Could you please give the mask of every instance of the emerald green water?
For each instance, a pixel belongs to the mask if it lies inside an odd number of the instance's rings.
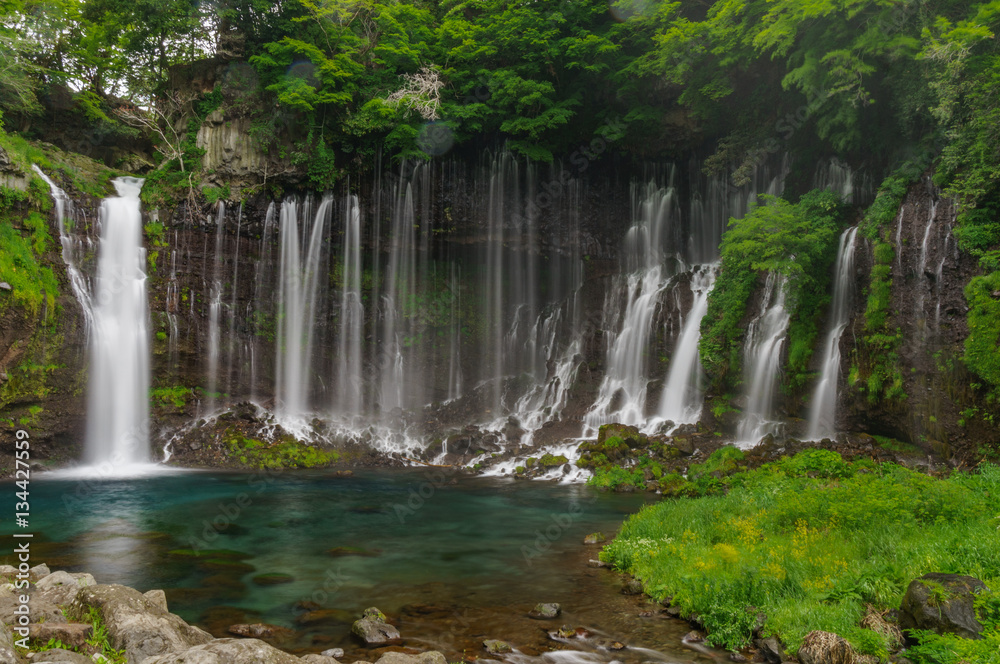
[[[46,562],[53,568],[92,572],[100,583],[120,583],[143,590],[165,588],[172,611],[222,637],[234,622],[264,622],[294,629],[277,645],[300,653],[339,645],[357,660],[368,654],[349,636],[350,624],[365,607],[378,606],[398,625],[407,646],[440,648],[453,657],[478,648],[483,638],[508,639],[530,656],[552,648],[581,647],[550,641],[544,630],[571,623],[615,639],[672,653],[669,661],[694,661],[695,656],[678,645],[685,626],[662,617],[640,617],[640,613],[659,608],[619,594],[621,580],[611,572],[586,567],[600,549],[580,543],[586,534],[598,530],[613,534],[626,516],[641,508],[646,496],[605,494],[584,486],[467,477],[426,469],[360,472],[345,478],[326,472],[288,472],[249,475],[192,472],[136,479],[85,482],[37,477],[31,483],[31,529],[36,535],[32,563]],[[536,602],[561,602],[564,614],[558,621],[532,621],[525,615]],[[294,580],[276,585],[259,585],[252,580],[259,574],[286,574]]]

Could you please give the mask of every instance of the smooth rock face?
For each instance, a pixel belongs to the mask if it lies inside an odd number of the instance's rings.
[[[805,638],[797,653],[801,664],[855,664],[855,656],[853,649],[847,641],[835,633],[820,631],[811,631]]]
[[[447,659],[442,653],[435,651],[429,651],[415,655],[411,655],[393,652],[386,653],[378,660],[376,664],[447,664]]]
[[[301,664],[301,659],[277,649],[262,641],[255,639],[217,639],[209,643],[195,646],[183,651],[160,655],[143,660],[141,664]]]
[[[185,651],[193,646],[207,643],[213,639],[208,633],[189,625],[179,617],[164,610],[161,606],[135,590],[121,585],[97,585],[80,589],[73,604],[75,609],[84,612],[90,607],[97,608],[107,628],[112,647],[125,650],[129,664],[138,664],[146,658],[172,652]],[[194,662],[195,660],[176,660]]]
[[[164,591],[159,589],[155,589],[143,593],[143,596],[159,607],[164,611],[169,611],[166,596]]]
[[[899,615],[899,625],[903,630],[916,629],[930,630],[940,634],[949,633],[965,638],[980,639],[984,627],[978,622],[973,605],[974,593],[987,588],[983,582],[973,577],[951,574],[929,573],[911,582],[902,600]]]
[[[91,625],[80,623],[45,623],[29,625],[29,637],[46,643],[51,639],[56,639],[69,646],[79,647],[85,644],[92,631]]]
[[[778,638],[772,636],[767,638],[758,640],[757,646],[766,662],[770,664],[779,664],[785,660],[785,650],[783,645]]]
[[[30,568],[29,573],[30,578],[34,583],[52,573],[46,564],[41,564],[34,567]]]

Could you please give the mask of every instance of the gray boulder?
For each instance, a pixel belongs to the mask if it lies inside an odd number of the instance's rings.
[[[262,641],[255,639],[226,639],[214,640],[208,643],[192,647],[182,651],[159,655],[142,660],[142,664],[302,664],[302,659],[277,649]]]
[[[155,589],[143,593],[144,597],[154,604],[160,607],[164,611],[168,612],[169,610],[165,593],[163,590]]]
[[[985,589],[985,583],[973,577],[953,574],[929,573],[911,582],[903,598],[899,613],[899,626],[905,630],[917,629],[933,631],[940,634],[947,633],[970,639],[980,639],[983,627],[977,620],[973,603],[975,593]]]
[[[6,625],[0,624],[0,664],[17,664],[21,661],[14,646],[14,641],[12,633]]]
[[[83,623],[46,623],[29,625],[29,636],[33,639],[45,643],[53,639],[73,647],[82,647],[93,631],[91,625]]]
[[[75,610],[84,613],[91,607],[97,609],[108,631],[112,647],[125,650],[129,664],[137,664],[147,658],[174,652],[186,651],[193,646],[207,643],[213,639],[207,632],[189,625],[178,616],[167,612],[157,603],[144,596],[135,589],[117,585],[95,585],[80,589],[72,605]]]
[[[51,622],[66,622],[66,617],[57,605],[41,593],[32,593],[28,603],[30,622],[34,623]],[[19,595],[22,591],[15,591],[14,593],[0,597],[0,621],[9,625],[14,624],[16,617],[15,610],[20,606]]]
[[[494,655],[504,654],[513,652],[510,644],[504,641],[495,639],[488,639],[483,641],[483,647],[489,654]]]
[[[32,582],[36,582],[41,579],[51,574],[51,570],[45,563],[29,568],[29,577]]]
[[[78,591],[84,584],[72,575],[64,571],[56,571],[42,578],[36,584],[36,591],[41,597],[58,605],[70,604],[75,598]]]
[[[380,657],[376,664],[447,664],[447,659],[442,653],[435,651],[429,651],[415,655],[410,655],[402,653],[392,652],[386,653]]]
[[[309,654],[301,656],[300,661],[309,664],[341,664],[335,658],[322,655],[323,654]]]
[[[352,626],[352,633],[363,641],[367,645],[372,646],[399,645],[402,641],[401,636],[398,630],[390,624],[370,619],[364,618],[354,622]]]
[[[57,664],[95,664],[93,660],[79,653],[63,649],[53,649],[36,654],[31,660],[31,664],[43,664],[48,663]]]
[[[344,657],[345,653],[342,648],[333,648],[324,651],[320,654],[324,656],[333,658],[338,659]]]
[[[535,619],[553,619],[559,616],[561,612],[561,606],[557,603],[540,603],[535,606],[533,610],[528,613],[529,617]]]

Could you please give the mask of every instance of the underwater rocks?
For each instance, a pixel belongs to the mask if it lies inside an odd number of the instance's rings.
[[[553,619],[559,616],[561,612],[561,606],[557,603],[541,603],[536,605],[532,611],[528,614],[530,618],[537,619]]]

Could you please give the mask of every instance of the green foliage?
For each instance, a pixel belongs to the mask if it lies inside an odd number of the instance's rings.
[[[9,292],[0,291],[0,310],[5,309],[11,301],[36,315],[44,304],[49,317],[55,314],[55,303],[59,292],[58,283],[51,269],[41,265],[33,249],[46,249],[49,241],[46,224],[38,225],[38,217],[29,217],[25,224],[34,230],[30,238],[25,237],[15,229],[9,221],[0,219],[0,280],[9,283],[13,289]]]
[[[814,191],[804,195],[796,205],[772,196],[762,196],[762,201],[742,220],[733,219],[723,238],[721,249],[722,265],[715,287],[710,295],[708,312],[702,324],[702,335],[699,346],[702,361],[714,384],[723,387],[737,385],[744,334],[743,322],[747,314],[747,305],[758,285],[761,273],[776,273],[786,278],[786,305],[791,317],[789,332],[790,345],[788,387],[797,387],[806,380],[806,370],[817,331],[817,323],[828,300],[827,291],[840,223],[844,216],[844,206],[835,195],[829,192]]]
[[[1000,468],[986,464],[978,474],[957,474],[940,480],[890,464],[878,466],[869,461],[846,463],[833,451],[811,450],[729,477],[728,493],[698,498],[681,498],[646,507],[627,521],[616,539],[601,553],[601,559],[640,578],[649,594],[658,600],[670,596],[683,612],[703,616],[713,644],[734,650],[748,644],[754,622],[744,614],[750,606],[766,614],[765,634],[778,634],[794,653],[809,630],[818,629],[844,635],[860,653],[886,658],[888,644],[878,634],[858,627],[868,602],[881,609],[897,607],[909,581],[930,571],[957,572],[991,580],[1000,572],[1000,553],[993,544],[1000,505]]]
[[[150,400],[153,405],[167,405],[171,404],[177,409],[183,409],[186,405],[188,401],[193,395],[193,389],[181,386],[174,387],[154,388],[150,389]]]
[[[986,381],[995,388],[1000,387],[1000,272],[993,272],[988,275],[973,277],[965,289],[965,296],[969,307],[968,318],[969,334],[965,341],[965,351],[962,359],[968,368]]]
[[[202,192],[210,206],[214,206],[220,201],[226,201],[231,200],[231,191],[229,185],[222,187],[217,187],[207,186],[203,187]]]
[[[270,443],[244,437],[242,434],[227,433],[224,442],[229,458],[251,468],[271,469],[292,468],[308,468],[328,466],[336,462],[340,457],[339,453],[307,445],[289,437]]]

